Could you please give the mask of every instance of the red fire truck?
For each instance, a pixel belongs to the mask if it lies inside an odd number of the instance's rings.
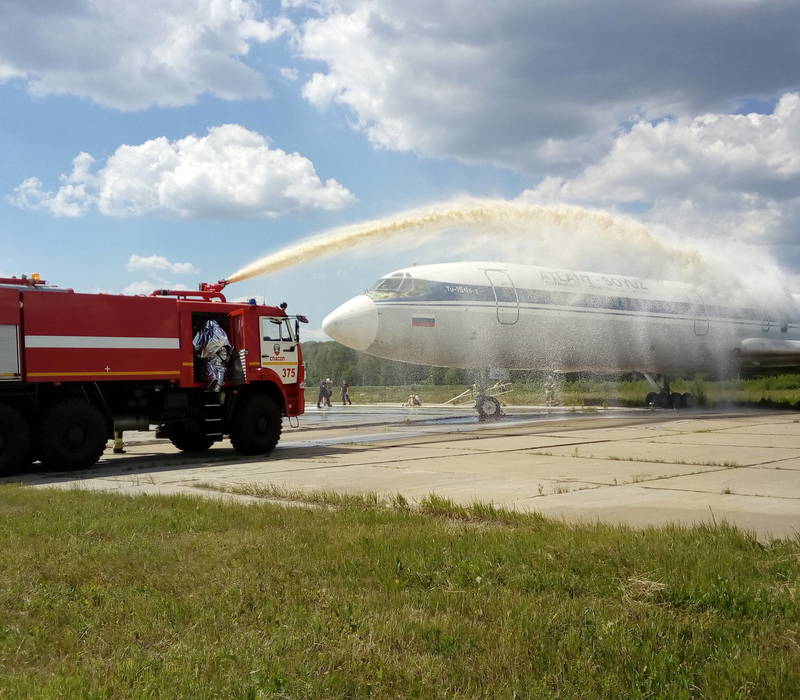
[[[278,307],[227,302],[222,290],[226,283],[201,284],[199,291],[157,290],[147,297],[104,294],[84,294],[49,286],[35,275],[30,278],[0,278],[0,474],[16,473],[37,459],[50,469],[76,469],[96,463],[115,431],[157,429],[157,435],[168,438],[179,450],[202,451],[228,435],[236,451],[248,455],[265,454],[273,449],[281,436],[282,416],[293,417],[304,412],[304,370],[298,330],[305,317],[287,315],[285,302]],[[211,319],[226,333],[232,348],[224,383],[211,392],[202,361],[192,342]]]

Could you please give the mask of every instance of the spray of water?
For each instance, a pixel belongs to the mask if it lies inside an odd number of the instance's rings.
[[[228,282],[238,282],[355,248],[396,241],[408,249],[429,238],[446,239],[449,232],[454,234],[445,246],[449,253],[484,259],[503,259],[542,265],[681,281],[725,295],[738,294],[745,288],[754,289],[753,280],[744,280],[750,274],[760,286],[768,279],[772,286],[770,297],[778,298],[783,288],[781,276],[771,261],[761,260],[757,265],[752,254],[722,255],[718,246],[659,238],[638,222],[602,211],[573,206],[527,204],[522,202],[492,199],[462,198],[388,216],[384,218],[332,229],[266,256],[238,270],[228,277]]]
[[[565,232],[591,226],[602,240],[612,233],[624,236],[634,247],[637,240],[656,241],[643,226],[611,216],[607,213],[571,206],[550,206],[534,205],[498,200],[465,199],[453,201],[393,215],[380,219],[333,229],[278,251],[240,269],[227,278],[229,282],[237,282],[363,245],[382,242],[392,237],[414,235],[415,243],[419,241],[419,235],[435,235],[455,228],[508,233],[525,231],[534,236],[537,229],[554,229]],[[686,255],[684,263],[695,264],[690,255]]]

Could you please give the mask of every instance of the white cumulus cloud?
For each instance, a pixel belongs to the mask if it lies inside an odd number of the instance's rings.
[[[3,0],[0,27],[0,80],[23,79],[33,95],[69,94],[88,98],[98,103],[126,111],[154,106],[171,107],[190,103],[205,92],[226,99],[261,97],[268,93],[262,75],[244,62],[251,45],[271,41],[292,27],[286,18],[262,18],[261,6],[253,0],[102,0],[69,0],[65,2],[32,2],[28,0]]]
[[[199,269],[189,262],[173,262],[162,256],[155,255],[147,256],[141,256],[133,253],[130,257],[126,266],[128,270],[165,270],[177,274],[195,274],[199,273]]]
[[[771,114],[708,114],[657,123],[639,122],[615,140],[609,153],[574,177],[548,177],[522,195],[521,200],[532,203],[573,203],[593,206],[626,208],[637,211],[642,219],[655,227],[663,225],[694,236],[730,239],[777,246],[796,243],[796,233],[800,224],[800,94],[788,93],[781,98]]]
[[[378,147],[501,164],[534,173],[544,168],[573,168],[603,153],[619,130],[635,120],[735,111],[743,98],[768,98],[800,86],[800,44],[795,37],[800,15],[800,3],[714,0],[651,3],[638,0],[560,0],[556,2],[452,0],[436,3],[413,0],[325,0],[305,3],[318,14],[302,24],[297,44],[302,57],[322,64],[304,85],[304,96],[320,109],[332,103],[346,107],[354,117],[353,124]]]
[[[171,288],[171,285],[167,284],[160,284],[151,280],[142,280],[138,281],[132,282],[119,291],[120,294],[131,295],[148,295],[153,291],[157,289],[164,289]]]
[[[174,141],[161,137],[134,146],[122,145],[107,160],[103,167],[93,171],[94,159],[89,154],[81,153],[74,159],[72,173],[60,176],[61,186],[54,192],[45,190],[39,177],[31,177],[22,182],[8,199],[21,208],[46,210],[57,216],[76,217],[95,206],[101,214],[120,217],[153,214],[194,218],[275,218],[299,211],[315,209],[332,210],[342,208],[355,200],[353,194],[334,179],[321,181],[311,161],[299,154],[271,148],[264,136],[238,125],[228,124],[208,129],[207,136],[199,137],[193,135]]]

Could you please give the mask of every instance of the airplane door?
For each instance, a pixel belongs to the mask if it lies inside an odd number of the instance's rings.
[[[484,270],[485,273],[492,286],[494,296],[496,303],[496,310],[498,322],[503,325],[511,325],[516,324],[519,318],[519,301],[517,291],[512,280],[506,272],[499,270]]]
[[[693,317],[693,325],[695,335],[702,336],[707,335],[709,328],[709,321],[706,307],[700,295],[696,290],[692,290],[688,295],[691,306],[690,312]]]

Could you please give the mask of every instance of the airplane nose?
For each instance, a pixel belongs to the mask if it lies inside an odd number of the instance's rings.
[[[376,306],[372,300],[365,295],[359,295],[344,303],[325,317],[322,323],[323,331],[330,337],[344,345],[357,350],[365,350],[370,347],[377,337],[378,327],[378,315]]]

